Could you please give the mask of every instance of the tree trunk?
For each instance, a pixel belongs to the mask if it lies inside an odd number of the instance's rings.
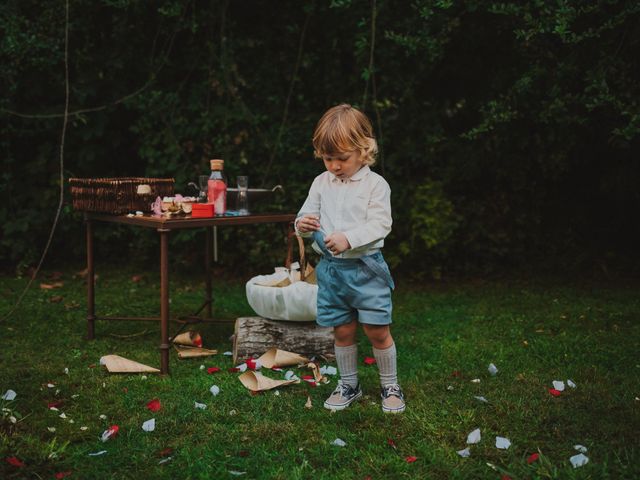
[[[315,323],[305,322],[276,321],[258,317],[241,317],[236,319],[233,346],[233,355],[234,365],[239,360],[255,355],[259,356],[272,347],[300,354],[308,357],[321,356],[331,360],[335,355],[334,346],[333,327],[319,327]]]

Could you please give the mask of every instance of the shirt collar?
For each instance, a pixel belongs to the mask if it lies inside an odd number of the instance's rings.
[[[350,178],[351,181],[359,181],[365,177],[370,171],[370,167],[369,166],[365,164],[353,175]],[[337,176],[330,172],[331,176],[331,181],[334,182],[340,180]]]

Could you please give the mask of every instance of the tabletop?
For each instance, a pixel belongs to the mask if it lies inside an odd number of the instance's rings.
[[[273,223],[288,222],[292,221],[296,218],[296,214],[290,213],[264,213],[239,216],[192,217],[190,214],[184,214],[169,217],[160,215],[150,214],[146,214],[139,216],[116,215],[88,212],[84,214],[87,221],[96,221],[116,223],[133,225],[150,228],[167,230],[230,225],[246,225],[264,223]]]

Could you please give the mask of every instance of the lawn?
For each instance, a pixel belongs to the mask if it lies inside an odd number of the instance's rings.
[[[98,364],[101,355],[116,354],[158,367],[158,326],[140,322],[97,322],[97,340],[85,341],[85,286],[70,268],[57,281],[42,274],[13,316],[0,324],[0,395],[10,388],[18,393],[14,401],[0,400],[3,412],[0,422],[0,478],[52,478],[70,471],[68,478],[275,478],[279,479],[486,478],[640,478],[640,420],[639,295],[637,282],[617,282],[505,281],[467,282],[409,287],[401,278],[394,296],[394,334],[399,354],[399,375],[409,406],[402,416],[381,413],[376,367],[364,365],[363,358],[371,355],[371,347],[360,340],[359,361],[365,398],[347,410],[333,414],[321,407],[337,380],[315,388],[304,382],[253,396],[228,369],[233,366],[229,356],[218,355],[207,359],[181,360],[171,353],[171,377],[109,374]],[[96,296],[99,314],[154,314],[159,283],[152,273],[133,280],[138,270],[114,267],[100,270]],[[241,282],[227,281],[215,284],[216,314],[226,319],[251,314]],[[204,289],[202,279],[178,274],[172,276],[172,311],[186,314]],[[231,350],[232,324],[201,326],[205,347]],[[5,316],[27,279],[0,276],[0,315]],[[574,469],[569,460],[577,443],[587,447],[588,464]],[[463,458],[455,452],[467,447],[467,435],[479,427],[482,441],[470,447],[471,457]],[[576,382],[556,397],[549,392],[553,380]],[[117,436],[103,443],[99,436],[114,423],[121,427]],[[508,450],[496,449],[495,436],[507,437],[512,443]],[[154,414],[145,407],[155,397],[163,408]],[[44,291],[38,284],[62,281],[62,287]],[[154,417],[155,432],[142,431],[142,423]],[[221,373],[209,374],[200,365],[221,367]],[[6,459],[16,456],[25,466],[12,466]],[[221,393],[213,397],[208,388],[218,384]],[[347,443],[343,448],[331,444],[337,437]],[[487,369],[491,362],[499,369],[494,377]],[[193,407],[196,401],[207,404],[205,411]],[[51,402],[60,402],[57,411],[47,409]],[[534,452],[540,456],[531,463],[527,461]],[[314,407],[304,408],[309,395]],[[276,379],[283,373],[267,372]]]

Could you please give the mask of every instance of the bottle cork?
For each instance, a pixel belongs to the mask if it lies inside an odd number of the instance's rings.
[[[223,170],[224,164],[224,160],[220,159],[211,159],[210,162],[211,170]]]

